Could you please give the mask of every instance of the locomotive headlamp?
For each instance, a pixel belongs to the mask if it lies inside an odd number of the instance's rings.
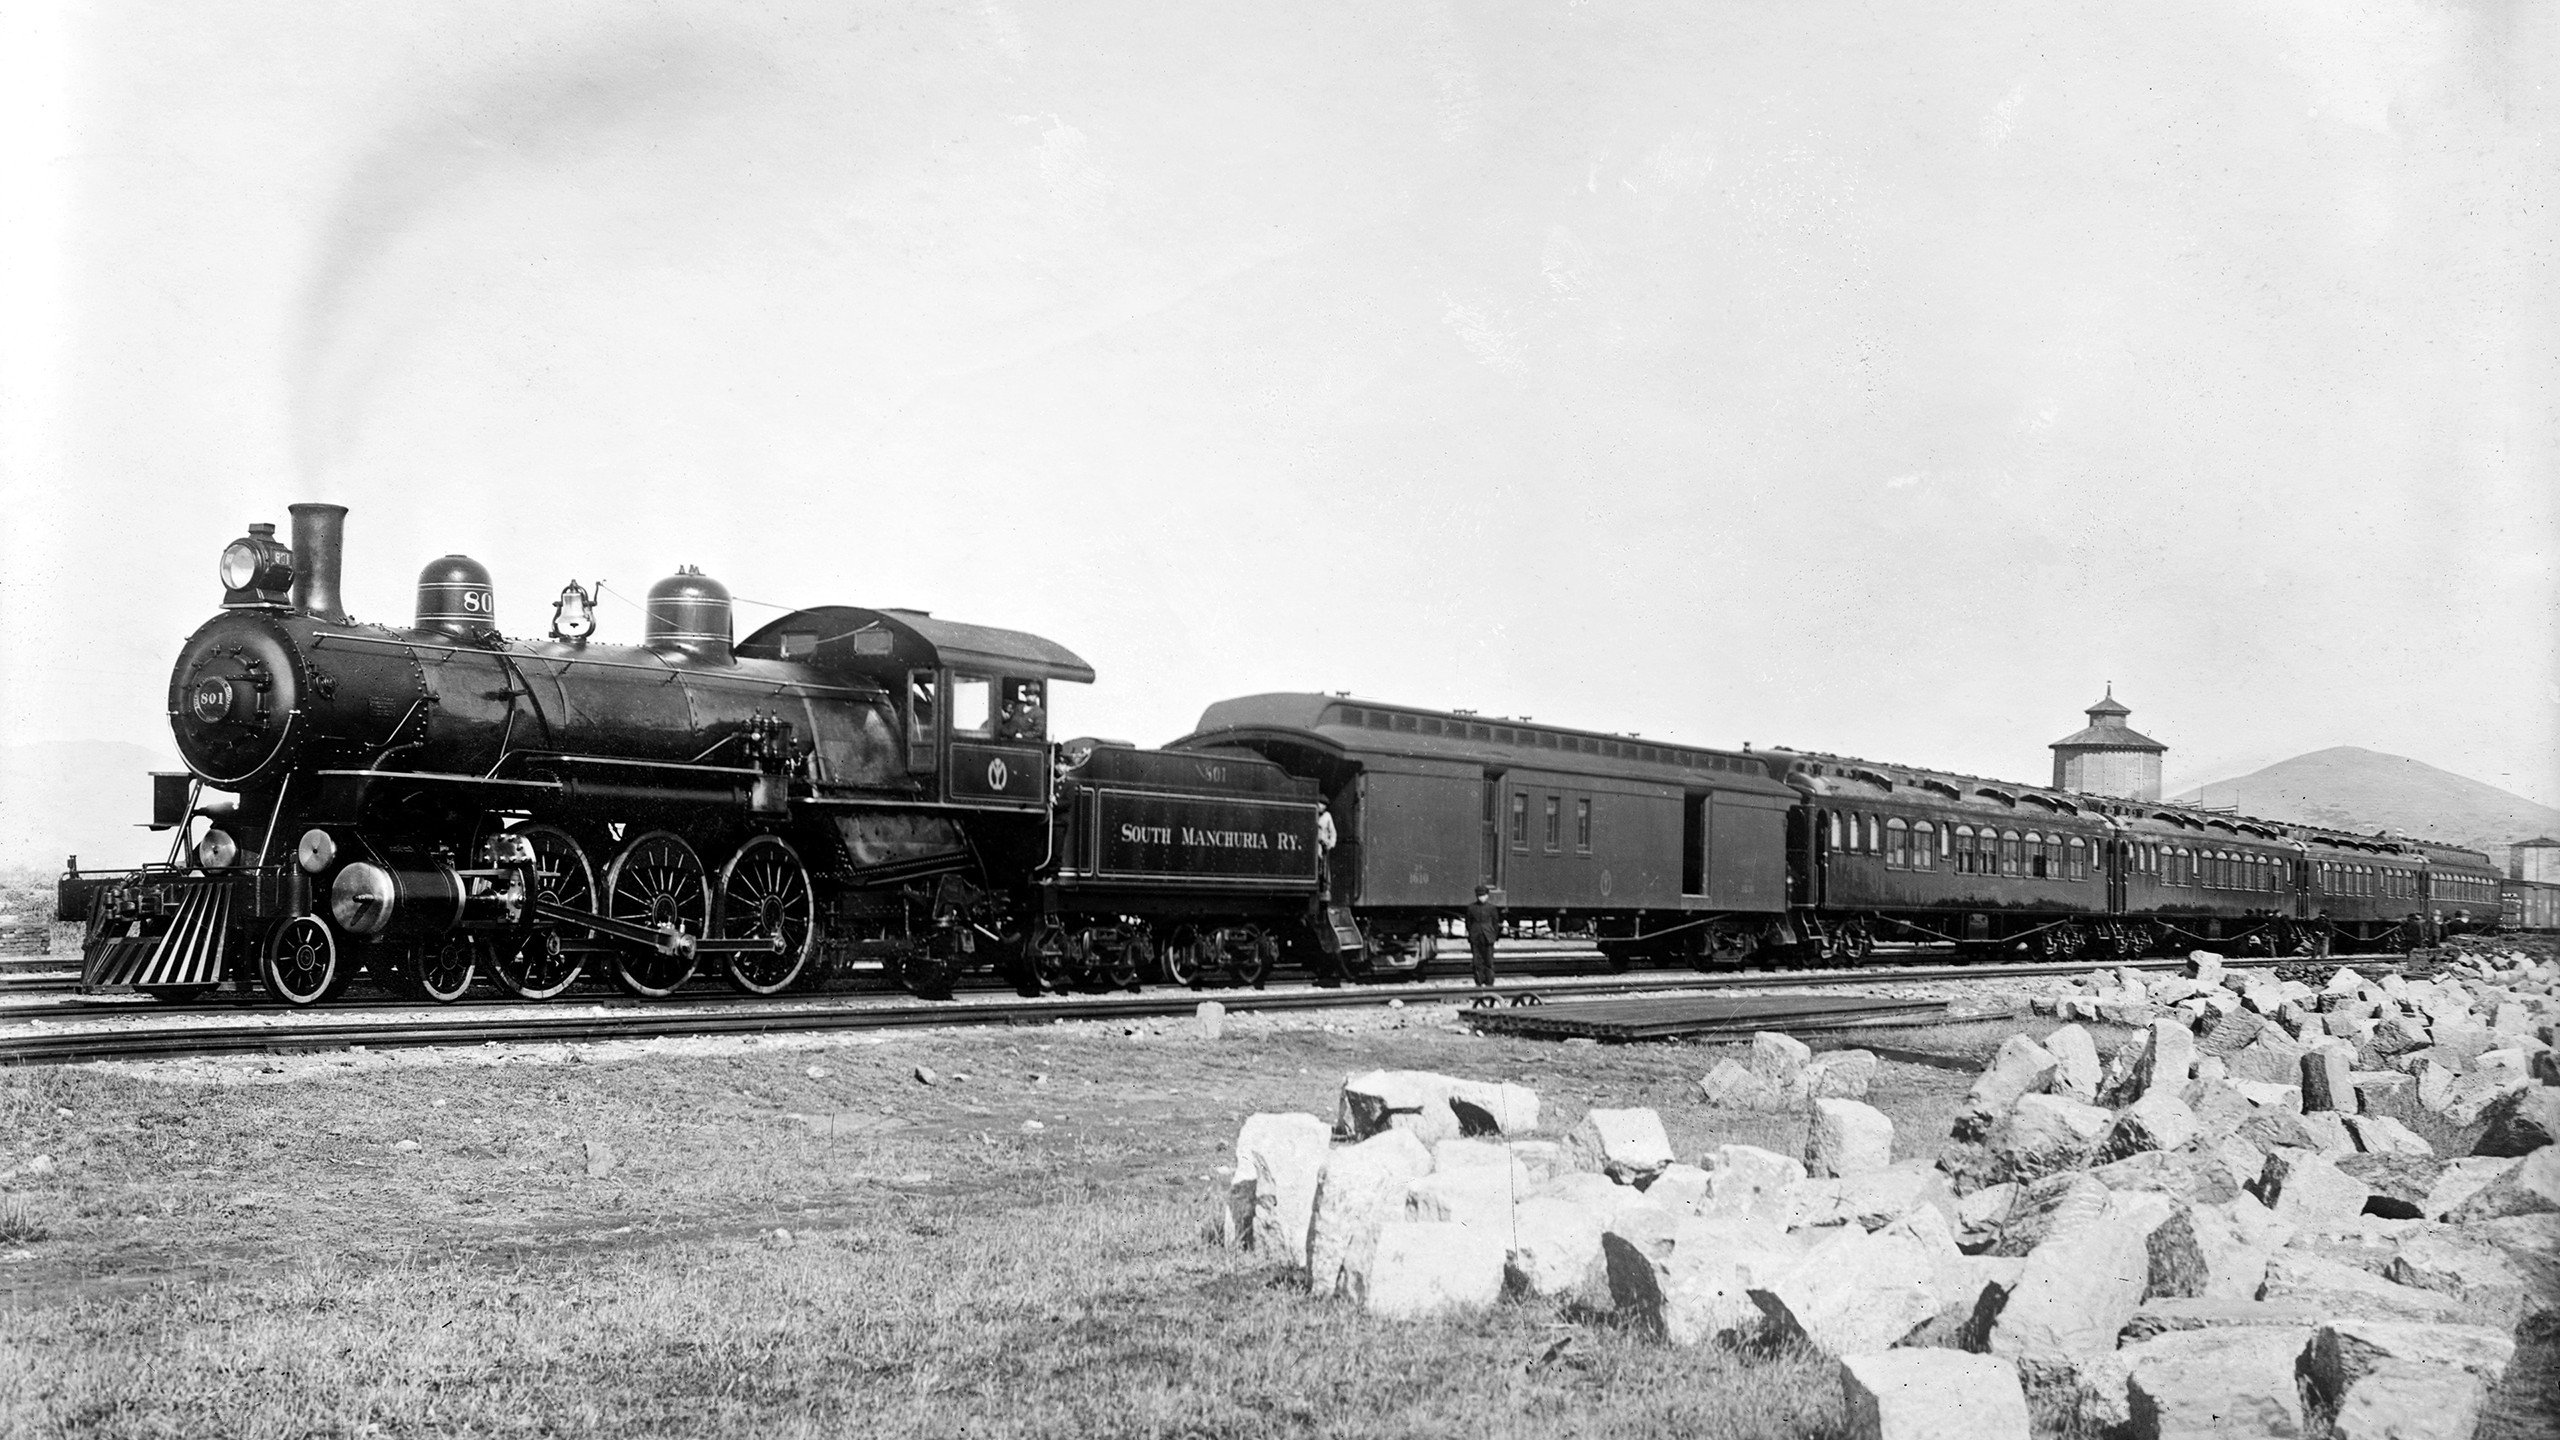
[[[239,857],[239,849],[236,841],[223,830],[216,828],[207,830],[197,845],[197,859],[201,867],[210,870],[229,868]]]
[[[287,605],[293,576],[293,551],[275,540],[273,524],[260,523],[249,526],[249,534],[224,548],[217,573],[226,591],[225,606]]]
[[[307,873],[317,875],[326,869],[336,857],[337,847],[334,839],[325,829],[312,828],[304,833],[297,846],[296,857],[298,865]]]

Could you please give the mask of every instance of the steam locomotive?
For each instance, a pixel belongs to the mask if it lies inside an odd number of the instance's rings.
[[[187,773],[155,776],[154,825],[176,831],[167,864],[63,877],[58,914],[87,922],[83,986],[180,998],[257,984],[289,1006],[327,1001],[361,971],[430,1002],[457,1000],[483,976],[519,998],[546,999],[595,974],[638,996],[666,996],[707,968],[759,996],[873,962],[918,995],[946,995],[964,969],[991,965],[1028,990],[1226,975],[1258,985],[1284,957],[1327,976],[1414,972],[1432,962],[1443,923],[1485,885],[1520,919],[1591,933],[1613,964],[1859,959],[1889,941],[1947,942],[1976,953],[2125,957],[2201,944],[2272,954],[2417,944],[2498,920],[2501,878],[2477,852],[1813,753],[1720,749],[1320,695],[1265,694],[1214,703],[1193,733],[1157,750],[1048,735],[1048,685],[1094,679],[1082,659],[1044,638],[901,610],[827,606],[790,613],[736,642],[728,591],[689,569],[651,587],[638,646],[596,642],[592,594],[574,581],[558,594],[547,639],[504,639],[488,571],[459,554],[426,565],[408,627],[355,623],[339,601],[344,508],[296,504],[290,548],[260,524],[222,553],[223,608],[180,648],[167,709]]]
[[[827,607],[793,612],[733,644],[732,599],[717,581],[688,569],[650,587],[640,645],[595,641],[592,594],[574,581],[559,594],[547,640],[504,639],[489,572],[454,554],[424,567],[410,626],[356,623],[339,599],[344,507],[294,504],[289,548],[261,523],[222,553],[223,606],[179,650],[167,710],[188,773],[156,777],[154,824],[177,831],[169,864],[64,878],[60,913],[88,923],[83,986],[185,997],[254,981],[289,1006],[329,1000],[361,970],[428,1001],[457,1000],[483,975],[526,1000],[555,997],[591,971],[640,996],[665,996],[708,967],[744,993],[774,995],[822,968],[875,960],[918,994],[943,995],[965,966],[998,957],[1027,985],[1196,977],[1218,967],[1258,982],[1288,945],[1307,943],[1318,878],[1316,787],[1254,757],[1160,753],[1094,742],[1051,745],[1047,686],[1094,678],[1085,662],[1049,640],[904,610]]]

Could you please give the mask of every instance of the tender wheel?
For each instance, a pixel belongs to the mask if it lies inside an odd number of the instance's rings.
[[[1132,932],[1116,942],[1105,942],[1100,950],[1104,967],[1104,977],[1111,987],[1134,992],[1139,990],[1146,974],[1153,969],[1155,957],[1152,945],[1142,932]]]
[[[1256,927],[1245,927],[1228,933],[1225,937],[1227,965],[1241,982],[1255,989],[1262,988],[1276,966],[1279,954],[1279,944],[1274,936]]]
[[[400,965],[405,988],[418,998],[440,1005],[453,1003],[464,997],[471,987],[483,958],[484,942],[477,936],[451,936],[439,942],[427,942],[411,952]]]
[[[603,886],[604,913],[612,918],[653,927],[673,926],[690,937],[706,935],[712,897],[705,865],[691,846],[671,832],[653,831],[632,840],[609,866]],[[616,946],[616,979],[628,993],[645,998],[663,998],[693,975],[698,958],[689,948],[670,954],[640,943]]]
[[[580,977],[592,940],[584,933],[568,933],[550,921],[534,920],[517,936],[501,942],[489,968],[498,985],[520,999],[548,1000],[566,991]],[[583,848],[567,831],[546,824],[516,826],[511,832],[528,840],[535,854],[535,889],[537,898],[592,914],[597,907],[593,869]]]
[[[271,996],[288,1006],[307,1007],[331,998],[343,989],[350,976],[336,933],[326,921],[315,915],[283,918],[270,930],[261,947],[259,957],[260,979]]]
[[[1200,989],[1203,977],[1205,941],[1193,931],[1185,930],[1176,933],[1164,948],[1162,960],[1163,978],[1169,983],[1195,989]]]
[[[780,951],[755,951],[728,956],[726,970],[730,983],[742,992],[759,995],[776,995],[798,982],[814,952],[817,938],[814,895],[808,871],[793,847],[778,837],[763,834],[748,841],[725,865],[719,881],[719,905],[713,933],[724,939],[780,936],[785,944]]]
[[[1076,968],[1070,938],[1056,924],[1040,924],[1024,938],[1025,961],[1035,986],[1042,991],[1063,992],[1072,984]]]

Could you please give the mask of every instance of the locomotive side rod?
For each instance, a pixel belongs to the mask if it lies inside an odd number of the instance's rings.
[[[703,938],[672,924],[649,925],[583,910],[536,897],[530,904],[536,918],[563,925],[583,928],[596,936],[652,946],[659,954],[713,956],[758,953],[780,953],[786,949],[786,938],[779,934],[735,939]]]

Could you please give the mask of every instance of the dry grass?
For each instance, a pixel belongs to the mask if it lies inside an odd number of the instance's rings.
[[[1732,1140],[1795,1151],[1805,1138],[1800,1117],[1714,1111],[1695,1102],[1694,1081],[1717,1058],[1697,1046],[1584,1047],[1477,1038],[1426,1024],[1344,1035],[1235,1026],[1223,1042],[1037,1031],[598,1065],[337,1069],[294,1083],[185,1088],[90,1070],[0,1074],[0,1168],[45,1152],[58,1171],[12,1182],[30,1256],[0,1267],[0,1434],[155,1435],[1573,1435],[1831,1436],[1842,1423],[1831,1367],[1809,1355],[1677,1349],[1529,1304],[1447,1324],[1394,1325],[1310,1299],[1261,1261],[1201,1242],[1241,1116],[1260,1109],[1328,1111],[1344,1073],[1404,1064],[1536,1085],[1559,1131],[1591,1104],[1657,1106],[1684,1155]],[[1928,1154],[1970,1077],[1889,1063],[1873,1098],[1903,1125],[1904,1154]],[[918,1063],[955,1078],[928,1089],[909,1077]]]

